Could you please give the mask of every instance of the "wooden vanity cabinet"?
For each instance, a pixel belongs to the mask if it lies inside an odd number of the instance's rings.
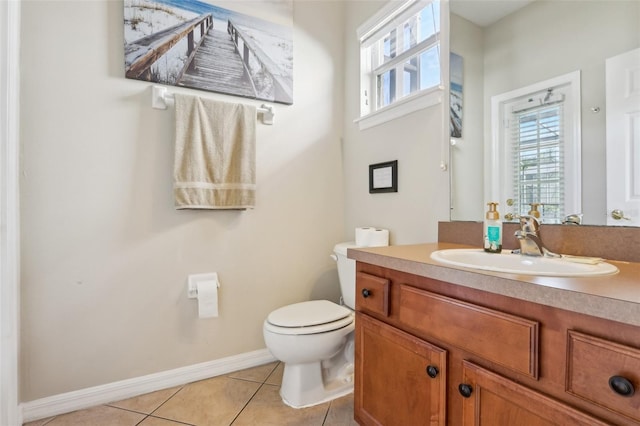
[[[405,426],[422,425],[617,425],[640,425],[640,327],[605,320],[397,271],[357,261],[355,380],[355,419],[361,425]],[[608,381],[616,379],[613,389]]]

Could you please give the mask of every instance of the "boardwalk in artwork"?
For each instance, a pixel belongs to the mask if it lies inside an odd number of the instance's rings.
[[[212,30],[204,38],[193,59],[189,68],[184,74],[178,85],[189,87],[195,87],[205,90],[220,92],[231,92],[240,96],[255,98],[255,93],[251,82],[244,68],[240,55],[236,52],[236,48],[229,35],[226,31]]]

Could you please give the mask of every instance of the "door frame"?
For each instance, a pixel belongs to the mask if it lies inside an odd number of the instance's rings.
[[[504,183],[510,181],[511,177],[506,166],[509,162],[505,128],[506,124],[503,120],[503,110],[506,103],[528,94],[562,86],[569,97],[565,107],[567,117],[572,124],[564,130],[566,137],[572,141],[569,151],[565,153],[566,190],[565,209],[567,213],[582,212],[582,160],[581,147],[582,143],[581,132],[581,71],[575,71],[491,97],[491,142],[485,152],[485,203],[498,201],[503,202],[512,196],[506,189]],[[566,167],[567,163],[574,166]]]
[[[1,328],[0,351],[0,424],[14,425],[22,423],[19,401],[19,325],[20,309],[19,296],[20,284],[19,273],[20,269],[19,250],[20,240],[19,211],[19,107],[19,72],[20,20],[21,0],[0,1],[0,103],[0,182],[0,320]]]

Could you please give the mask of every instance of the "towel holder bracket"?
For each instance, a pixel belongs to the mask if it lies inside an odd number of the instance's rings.
[[[260,108],[257,109],[258,114],[262,114],[262,120],[263,124],[268,125],[273,125],[274,115],[275,115],[273,111],[273,106],[269,106],[265,104],[262,104]]]
[[[152,108],[157,109],[167,109],[168,107],[167,101],[173,98],[173,96],[169,97],[167,92],[167,88],[165,87],[154,85],[152,88],[152,100],[151,104]]]
[[[152,85],[152,95],[151,104],[152,108],[166,110],[169,106],[169,104],[175,101],[174,95],[168,92],[167,88],[159,85]],[[274,114],[273,106],[269,106],[263,103],[259,108],[256,108],[257,114],[262,116],[262,123],[266,125],[273,125],[275,112]]]

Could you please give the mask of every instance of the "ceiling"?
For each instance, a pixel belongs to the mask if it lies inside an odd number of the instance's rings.
[[[482,27],[489,26],[505,16],[525,6],[535,0],[450,0],[450,11]]]

